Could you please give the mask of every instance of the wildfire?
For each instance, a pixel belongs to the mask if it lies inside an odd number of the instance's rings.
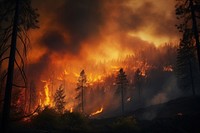
[[[101,109],[96,111],[96,112],[91,113],[90,116],[93,116],[99,114],[103,112],[103,107],[101,107]]]
[[[43,81],[45,80],[41,81],[45,83],[44,89],[45,93],[45,100],[43,104],[42,105],[48,106],[51,105],[49,106],[53,105],[51,103],[50,97],[49,86],[49,82],[47,81]]]

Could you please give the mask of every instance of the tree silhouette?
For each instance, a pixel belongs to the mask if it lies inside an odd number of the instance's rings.
[[[116,93],[121,95],[121,106],[122,114],[124,114],[124,99],[126,92],[128,83],[127,76],[123,70],[123,69],[122,67],[119,71],[119,72],[116,79],[117,88]]]
[[[36,85],[34,81],[31,81],[30,83],[29,96],[29,112],[31,112],[32,108],[33,110],[37,102],[37,91],[36,93],[37,89],[36,91]]]
[[[59,89],[56,90],[54,97],[55,108],[59,113],[63,113],[65,108],[66,102],[65,101],[65,97],[64,90],[61,84],[59,88]]]
[[[76,98],[78,100],[79,100],[78,104],[78,108],[80,108],[81,112],[84,113],[84,106],[85,102],[84,99],[84,94],[85,90],[87,87],[87,80],[86,75],[84,70],[83,69],[80,73],[80,76],[79,76],[76,90],[78,94]]]
[[[198,77],[199,77],[197,71],[198,73],[198,65],[197,58],[196,56],[194,42],[193,44],[191,30],[188,30],[184,32],[183,38],[181,41],[179,46],[177,50],[177,58],[176,73],[179,86],[182,90],[187,90],[190,88],[192,88],[192,92],[194,96],[195,94],[195,84],[194,80]]]
[[[135,73],[134,78],[134,83],[137,90],[138,88],[138,93],[139,99],[138,97],[139,101],[140,103],[141,101],[141,96],[142,90],[140,89],[142,89],[141,85],[142,87],[142,82],[143,78],[141,70],[138,68]]]
[[[2,130],[3,132],[7,132],[9,120],[11,101],[12,86],[21,87],[26,87],[26,77],[24,70],[24,65],[25,65],[23,56],[27,56],[27,45],[29,41],[29,39],[27,35],[27,31],[30,29],[38,28],[37,23],[38,13],[37,15],[36,10],[31,7],[31,0],[2,0],[0,4],[1,8],[0,11],[1,22],[0,20],[0,27],[2,31],[0,33],[4,33],[1,36],[1,45],[0,56],[1,62],[7,59],[9,59],[8,63],[8,67],[6,85],[4,100],[3,110],[2,117]],[[25,85],[17,85],[13,83],[14,67],[15,63],[20,72],[25,84]],[[17,47],[17,42],[19,42],[22,44],[23,50],[21,50],[18,45]],[[6,52],[10,49],[9,56],[6,56]],[[19,64],[16,58],[16,54],[19,59],[20,63]],[[8,44],[9,41],[11,41],[11,44]],[[21,52],[19,51],[23,51],[23,55]],[[19,38],[19,41],[16,40]]]
[[[199,70],[200,68],[200,46],[199,37],[199,33],[198,29],[200,28],[199,25],[200,22],[198,22],[200,17],[200,16],[198,16],[200,13],[200,1],[198,0],[177,0],[176,11],[177,18],[182,21],[177,27],[180,30],[178,31],[185,33],[183,32],[188,32],[188,30],[191,30],[193,32],[189,32],[194,36],[195,40],[195,42],[197,50],[197,53],[199,65]]]

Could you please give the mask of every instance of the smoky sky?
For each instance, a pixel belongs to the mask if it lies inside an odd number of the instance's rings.
[[[65,53],[68,48],[67,46],[68,46],[63,36],[60,32],[53,30],[55,31],[49,31],[43,35],[41,39],[39,40],[39,44],[40,43],[45,46],[48,47],[51,52],[59,52],[63,54],[64,51]]]
[[[92,38],[100,41],[101,36],[103,31],[108,29],[114,25],[115,26],[114,30],[109,32],[111,36],[120,33],[122,39],[128,32],[136,32],[141,31],[146,28],[150,29],[153,36],[161,37],[165,36],[174,38],[173,37],[177,36],[177,31],[174,25],[176,24],[176,20],[173,8],[171,9],[162,10],[163,5],[157,6],[155,2],[153,2],[146,0],[141,1],[142,4],[138,6],[126,4],[132,0],[65,0],[59,0],[57,3],[52,0],[47,1],[36,1],[34,6],[38,7],[40,12],[41,16],[47,19],[49,27],[45,29],[45,31],[41,37],[39,43],[40,43],[49,49],[59,53],[74,54],[74,55],[79,54],[81,47],[82,43]],[[167,2],[163,2],[160,4],[167,4]],[[98,45],[92,43],[89,45]],[[67,35],[67,39],[63,37]],[[42,22],[45,19],[41,19]],[[131,45],[137,45],[136,43]]]
[[[98,35],[99,30],[104,21],[103,18],[101,11],[101,0],[70,0],[66,1],[58,12],[58,13],[55,20],[70,34],[72,41],[73,44],[74,42],[76,46],[77,44],[75,43],[79,43],[83,40],[89,38],[87,37]]]
[[[52,62],[65,60],[68,63],[75,58],[79,59],[87,65],[87,57],[81,57],[84,56],[93,56],[92,53],[105,53],[97,49],[102,46],[106,51],[106,44],[103,39],[109,37],[120,44],[117,48],[121,48],[122,52],[128,49],[135,50],[142,49],[142,47],[147,47],[155,44],[151,41],[140,39],[140,36],[128,36],[128,33],[146,32],[146,28],[151,31],[145,34],[150,34],[156,38],[164,37],[173,38],[177,38],[177,31],[174,25],[176,24],[176,18],[174,12],[173,0],[167,0],[169,1],[161,0],[157,1],[145,0],[138,1],[132,0],[56,0],[35,0],[33,3],[34,7],[37,8],[40,15],[39,19],[41,28],[36,31],[40,34],[35,41],[34,45],[31,47],[36,51],[43,50],[44,46],[45,48],[42,54],[35,60],[29,66],[30,75],[32,75],[38,79],[48,68],[54,69],[55,67],[59,68],[58,64],[52,64]],[[91,50],[87,53],[83,54],[82,48],[89,49]],[[108,53],[112,55],[112,52]]]
[[[39,80],[41,75],[42,75],[45,70],[47,70],[47,69],[50,64],[50,58],[49,54],[51,53],[47,53],[43,55],[38,62],[29,64],[28,67],[29,72],[28,70],[28,75],[30,78],[30,80],[36,80],[36,82],[40,82],[37,80]]]
[[[42,9],[42,17],[46,17],[45,14],[50,17],[48,19],[50,25],[46,30],[43,36],[42,35],[38,42],[55,52],[62,52],[65,50],[66,54],[78,54],[80,51],[81,46],[82,42],[83,42],[92,37],[96,38],[99,36],[99,32],[104,22],[103,15],[101,9],[101,0],[67,0],[61,2],[62,4],[53,7],[51,0],[49,6],[47,0],[47,5],[45,5],[42,2],[43,6],[38,6],[45,9]],[[65,39],[64,39],[63,35],[67,36],[67,40]],[[38,1],[36,5],[40,4]],[[56,26],[56,30],[54,30],[55,28]],[[51,9],[48,8],[50,7]]]

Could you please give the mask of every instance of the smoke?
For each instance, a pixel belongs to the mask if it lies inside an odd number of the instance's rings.
[[[49,32],[45,33],[39,41],[40,44],[46,46],[44,47],[48,47],[48,51],[49,50],[52,52],[54,52],[62,54],[65,52],[68,52],[66,51],[70,52],[70,48],[69,48],[67,43],[65,41],[64,37],[60,32],[56,31],[47,31]]]
[[[175,55],[174,53],[175,48],[166,52],[159,46],[167,42],[167,43],[178,39],[177,31],[174,25],[176,24],[176,19],[174,11],[174,0],[165,1],[165,0],[156,1],[146,0],[139,1],[131,0],[59,0],[55,2],[54,0],[44,0],[42,1],[37,0],[33,1],[34,7],[39,8],[40,20],[40,29],[30,32],[32,49],[30,55],[30,62],[28,65],[28,74],[31,79],[35,80],[39,89],[43,89],[41,80],[47,80],[54,72],[55,88],[57,88],[65,81],[66,90],[68,99],[73,98],[70,94],[74,94],[73,90],[76,88],[77,74],[83,69],[85,69],[88,76],[89,80],[94,79],[99,76],[103,78],[117,72],[119,67],[124,67],[128,75],[130,81],[134,81],[133,77],[134,73],[137,68],[148,69],[152,68],[148,76],[151,77],[145,87],[146,91],[143,95],[147,98],[143,101],[147,104],[155,104],[160,98],[162,102],[166,101],[170,98],[173,91],[165,90],[167,88],[173,88],[173,86],[161,86],[166,83],[171,85],[173,80],[169,82],[165,80],[172,77],[169,76],[158,76],[163,74],[162,66],[173,64]],[[102,106],[101,102],[104,104],[105,108],[109,108],[112,104],[113,109],[119,106],[118,97],[114,97],[113,95],[115,88],[111,85],[116,81],[114,76],[111,81],[106,81],[106,83],[101,86],[105,89],[105,93],[103,97],[95,93],[95,102],[87,105],[90,111],[98,110]],[[136,95],[137,92],[132,85],[130,88],[132,94]],[[129,105],[135,107],[134,97],[130,97],[134,100],[129,103]],[[152,99],[150,103],[144,101],[147,99]],[[63,81],[58,81],[58,77],[62,77]],[[146,68],[145,63],[149,65],[149,68]],[[160,83],[155,79],[160,79]],[[92,99],[89,95],[88,99]]]
[[[43,45],[44,42],[46,47],[51,50],[54,49],[54,51],[59,53],[62,48],[62,52],[59,54],[72,54],[74,55],[81,54],[83,47],[87,44],[88,49],[100,46],[104,46],[107,41],[110,40],[117,42],[120,47],[126,46],[130,49],[132,49],[131,45],[142,45],[145,43],[137,43],[137,40],[143,40],[151,44],[155,44],[156,40],[160,41],[157,42],[170,41],[177,39],[177,31],[175,27],[176,21],[174,10],[174,4],[172,0],[168,1],[153,2],[149,0],[145,0],[137,2],[130,0],[127,1],[123,0],[108,0],[110,1],[104,0],[60,0],[56,3],[51,0],[49,1],[35,1],[34,5],[39,8],[41,27],[43,33],[38,39],[43,41],[39,41],[38,45]],[[125,40],[130,34],[133,35],[131,39]],[[160,37],[163,41],[159,40]]]

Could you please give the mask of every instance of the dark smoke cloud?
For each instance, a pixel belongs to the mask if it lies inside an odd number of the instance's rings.
[[[152,33],[155,36],[162,36],[173,37],[177,36],[177,31],[175,27],[175,25],[177,22],[175,14],[174,9],[171,9],[161,10],[162,7],[157,7],[154,3],[149,1],[145,2],[138,7],[130,6],[126,5],[121,2],[117,1],[120,3],[116,4],[109,3],[107,8],[108,8],[106,14],[108,14],[107,12],[115,12],[118,14],[113,17],[113,18],[118,25],[118,31],[122,31],[126,32],[131,31],[136,32],[141,31],[146,28],[151,27]],[[113,10],[109,9],[114,9],[114,11]]]
[[[45,46],[46,48],[47,46],[49,50],[53,52],[62,53],[63,55],[63,53],[68,51],[69,48],[68,47],[66,42],[65,41],[64,37],[60,32],[56,31],[47,31],[49,32],[45,33],[39,41],[39,43]]]
[[[38,80],[36,81],[40,80],[40,76],[42,75],[44,71],[48,69],[48,65],[49,66],[51,61],[50,56],[49,54],[51,53],[47,53],[43,55],[38,62],[34,63],[28,65],[28,71],[29,69],[28,73],[28,77],[29,76],[31,80],[36,79]]]
[[[53,0],[36,1],[35,6],[39,8],[41,17],[48,18],[49,24],[50,25],[40,40],[48,48],[56,52],[67,50],[66,54],[72,54],[76,55],[79,54],[82,44],[89,39],[94,38],[99,41],[101,36],[100,32],[110,28],[109,27],[108,23],[111,23],[111,26],[116,25],[115,31],[108,32],[112,35],[112,33],[116,34],[118,33],[127,34],[127,32],[136,32],[141,31],[146,28],[151,28],[151,35],[159,37],[165,37],[165,36],[173,38],[177,36],[177,31],[174,25],[176,24],[176,20],[174,12],[174,9],[170,9],[162,10],[163,5],[158,6],[156,2],[154,2],[147,0],[143,0],[139,6],[128,4],[126,4],[132,0],[69,0],[59,0],[56,4]],[[65,41],[63,37],[63,33],[69,36],[69,40]],[[165,2],[162,1],[161,4],[172,4],[171,0]],[[58,33],[50,33],[55,30],[59,30]],[[134,2],[137,4],[138,2]]]
[[[101,1],[99,0],[67,0],[58,12],[57,16],[55,20],[65,28],[70,34],[73,37],[81,40],[93,35],[97,34],[103,23],[103,17],[101,11]]]
[[[62,7],[58,10],[57,15],[54,21],[63,28],[63,30],[69,34],[72,47],[71,48],[72,51],[79,51],[76,49],[79,49],[82,42],[92,37],[97,37],[99,34],[99,32],[104,21],[101,11],[101,0],[68,0],[66,1],[65,1]]]

